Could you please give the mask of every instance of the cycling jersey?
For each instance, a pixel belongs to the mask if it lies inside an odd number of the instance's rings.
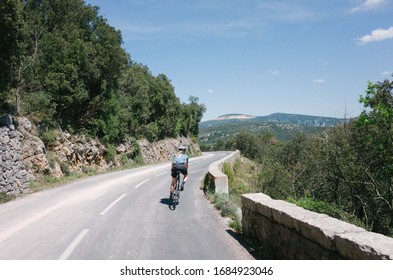
[[[172,159],[172,163],[175,165],[186,164],[188,161],[188,156],[185,154],[179,154],[181,155],[177,155]]]

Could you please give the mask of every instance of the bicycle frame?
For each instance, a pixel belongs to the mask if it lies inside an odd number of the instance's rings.
[[[178,202],[180,195],[180,176],[181,172],[179,171],[177,171],[176,174],[176,182],[174,187],[173,198],[173,206],[175,207],[178,203]]]

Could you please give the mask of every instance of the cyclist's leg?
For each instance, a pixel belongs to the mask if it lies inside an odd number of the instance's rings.
[[[182,192],[184,190],[184,186],[188,179],[188,172],[187,168],[184,168],[184,170],[182,170],[182,173],[184,177],[183,178],[182,185],[181,183],[181,188]]]
[[[173,193],[175,184],[176,182],[176,177],[172,177],[172,180],[170,186],[170,192]]]
[[[174,186],[176,182],[176,172],[174,171],[177,171],[173,168],[172,167],[171,173],[172,181],[171,179],[170,190],[170,199],[172,199],[174,190]]]

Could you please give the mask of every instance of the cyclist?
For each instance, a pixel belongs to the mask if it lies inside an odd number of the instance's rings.
[[[179,151],[177,155],[174,156],[172,160],[171,171],[172,180],[170,186],[170,197],[168,198],[172,199],[173,197],[174,186],[176,182],[176,171],[179,171],[184,175],[182,184],[180,190],[183,191],[184,189],[184,185],[188,178],[188,157],[186,154],[186,150],[187,150],[186,146],[183,145],[178,148]]]

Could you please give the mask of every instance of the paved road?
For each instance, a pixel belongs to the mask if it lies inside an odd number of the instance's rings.
[[[120,260],[130,259],[139,260],[174,259],[187,260],[194,259],[205,260],[214,259],[230,260],[253,259],[251,255],[234,239],[226,232],[227,228],[211,205],[205,199],[200,186],[210,163],[224,157],[225,153],[218,152],[205,154],[190,161],[190,177],[185,190],[181,194],[180,203],[174,211],[169,208],[169,186],[170,180],[169,163],[154,165],[92,177],[38,193],[4,204],[0,206],[0,259],[22,259],[47,260],[56,259],[105,260],[109,259]]]

